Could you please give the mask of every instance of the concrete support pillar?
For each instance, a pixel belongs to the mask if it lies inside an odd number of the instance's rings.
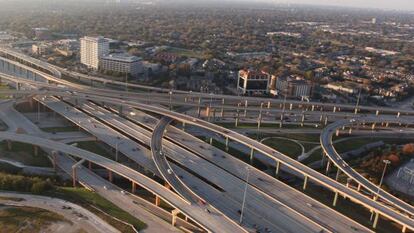
[[[164,187],[168,188],[166,189],[171,189],[171,187],[169,183],[165,182],[164,185]]]
[[[371,129],[374,130],[375,130],[376,124],[377,123],[373,123]]]
[[[172,226],[175,226],[178,218],[178,213],[179,215],[180,211],[176,209],[175,209],[173,210],[172,211]]]
[[[324,165],[325,161],[325,154],[322,150],[321,157],[322,157],[321,160],[321,167]]]
[[[220,115],[222,119],[224,116],[224,110],[225,100],[223,97],[222,102],[221,112]]]
[[[250,164],[253,164],[254,154],[254,148],[251,148],[250,157]]]
[[[352,132],[352,126],[351,128],[350,126],[348,134],[349,133],[351,136]]]
[[[73,187],[76,188],[77,184],[76,186],[77,178],[77,173],[76,166],[72,167],[72,179]]]
[[[361,189],[361,184],[358,184],[357,189],[358,193]]]
[[[113,182],[113,175],[112,171],[108,170],[108,178],[109,182],[113,183],[111,182]]]
[[[407,227],[408,226],[403,225],[402,228],[402,233],[406,233]]]
[[[279,127],[282,128],[283,126],[284,117],[284,113],[282,113],[280,117],[280,122]]]
[[[134,182],[132,182],[132,186],[131,193],[134,194],[135,194],[137,188],[137,184]]]
[[[88,161],[88,169],[91,170],[92,170],[92,162],[90,161]]]
[[[56,171],[57,169],[57,153],[56,151],[52,151],[52,165],[54,170]]]
[[[326,114],[324,123],[325,127],[328,123],[328,116]]]
[[[156,194],[155,201],[155,205],[159,207],[160,206],[161,200],[159,196],[157,195]]]
[[[238,103],[238,108],[237,106],[236,114],[235,127],[238,127],[238,125],[240,114],[240,105],[242,104]]]
[[[336,136],[338,137],[340,133],[339,129],[336,129]]]
[[[340,193],[336,192],[335,193],[335,194],[333,202],[333,206],[336,206],[338,198],[338,194]]]
[[[376,110],[376,116],[380,115],[379,114],[379,110]]]
[[[39,152],[39,150],[38,146],[33,146],[34,152],[34,156],[38,156]]]
[[[312,111],[314,111],[315,107],[315,105],[312,105],[311,110]]]
[[[276,179],[279,175],[280,169],[280,165],[281,165],[280,161],[276,161],[275,174]]]
[[[338,167],[337,169],[337,172],[335,178],[335,179],[337,182],[341,171]]]
[[[304,125],[305,117],[305,113],[302,114],[301,123],[302,128]]]
[[[373,229],[376,229],[378,222],[379,217],[379,213],[377,212],[376,211],[375,216],[373,223]]]
[[[400,116],[400,112],[397,113],[397,118],[401,117]]]
[[[289,108],[291,111],[293,108],[293,104],[291,102]]]
[[[226,137],[225,142],[225,150],[228,151],[229,149],[229,139],[230,138]]]
[[[335,114],[336,110],[336,106],[333,107],[333,111]]]
[[[121,106],[119,106],[118,113],[119,116],[122,116],[123,114],[123,107]]]
[[[34,99],[32,98],[30,98],[29,103],[30,109],[33,109],[34,107]]]
[[[200,118],[201,110],[201,105],[200,107],[201,103],[201,97],[198,98],[197,114],[198,118]]]
[[[209,106],[207,106],[205,112],[205,117],[207,117],[207,121],[210,121],[211,109]]]
[[[385,127],[388,128],[389,126],[389,122],[386,122]]]
[[[330,170],[331,163],[329,159],[328,158],[326,169],[326,175],[328,175]]]
[[[7,140],[7,148],[8,150],[12,150],[12,141],[11,140]]]
[[[245,100],[244,111],[244,117],[247,117],[247,112],[248,102],[249,101]]]
[[[214,123],[216,120],[216,110],[214,107],[212,110],[213,120]]]
[[[257,121],[257,128],[259,134],[260,130],[262,119],[262,115],[263,103],[261,103],[259,114]]]
[[[308,176],[306,176],[304,177],[303,190],[306,190],[307,186],[308,178]]]

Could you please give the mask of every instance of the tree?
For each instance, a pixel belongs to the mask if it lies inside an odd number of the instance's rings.
[[[34,183],[31,188],[31,192],[37,194],[39,194],[47,190],[49,187],[48,183],[44,181],[41,181]]]
[[[402,151],[404,155],[410,155],[414,154],[414,143],[410,143],[405,145],[404,144]]]

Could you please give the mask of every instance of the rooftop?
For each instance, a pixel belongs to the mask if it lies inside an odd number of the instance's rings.
[[[117,61],[122,62],[137,62],[142,60],[142,58],[136,56],[132,56],[128,54],[120,53],[114,53],[116,54],[112,54],[105,56],[103,56],[102,59],[107,60]]]
[[[81,38],[81,40],[87,40],[97,42],[107,42],[107,41],[104,37],[100,36],[96,37],[84,36],[86,37]]]

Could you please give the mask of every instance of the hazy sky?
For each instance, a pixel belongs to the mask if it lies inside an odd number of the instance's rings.
[[[283,3],[291,3],[308,4],[331,5],[336,5],[356,7],[380,8],[391,9],[414,10],[414,0],[274,0],[272,2]],[[273,0],[269,0],[267,1],[271,1]]]

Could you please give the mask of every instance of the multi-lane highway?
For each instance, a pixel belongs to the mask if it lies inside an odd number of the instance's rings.
[[[162,115],[166,115],[179,121],[183,121],[187,124],[192,124],[204,128],[204,129],[213,131],[238,142],[248,146],[253,146],[255,150],[259,151],[264,154],[280,162],[284,165],[297,172],[303,174],[321,185],[327,186],[334,191],[346,196],[352,200],[365,206],[368,208],[376,210],[382,215],[391,219],[409,228],[413,226],[412,221],[405,216],[366,197],[353,190],[348,189],[347,187],[293,160],[268,147],[261,144],[254,140],[230,131],[226,129],[210,123],[185,115],[169,111],[163,108],[129,101],[123,101],[122,105],[126,107],[131,107],[141,109]],[[119,105],[119,102],[114,100],[111,98],[89,95],[89,97],[77,95],[76,98],[83,98],[92,99],[103,102]],[[73,94],[55,92],[55,95],[59,95],[73,98]],[[44,95],[46,92],[38,92]]]
[[[0,138],[4,140],[10,140],[34,145],[72,155],[72,156],[92,162],[132,181],[153,192],[165,201],[178,209],[184,214],[198,223],[203,226],[206,230],[214,232],[246,232],[241,227],[219,214],[210,214],[203,209],[196,206],[190,205],[183,199],[179,197],[163,186],[142,174],[130,168],[98,155],[78,148],[54,141],[32,136],[7,132],[0,132]]]
[[[126,84],[120,82],[110,81],[100,78],[82,75],[52,66],[8,49],[0,49],[0,54],[5,54],[16,61],[0,58],[0,70],[7,70],[0,76],[11,82],[36,86],[44,88],[44,90],[10,91],[3,93],[27,96],[58,96],[106,125],[99,136],[105,138],[105,134],[115,127],[118,134],[127,138],[134,138],[151,147],[153,163],[153,172],[162,178],[179,194],[174,194],[164,187],[162,188],[173,196],[162,196],[160,188],[146,180],[136,180],[135,171],[121,172],[119,166],[124,166],[114,161],[104,161],[88,154],[74,155],[97,163],[122,176],[145,187],[171,204],[208,230],[217,231],[218,227],[227,232],[245,231],[236,222],[230,206],[226,209],[214,208],[209,205],[213,199],[200,197],[200,193],[207,195],[215,191],[206,189],[195,191],[194,186],[185,184],[180,177],[183,173],[177,165],[170,165],[168,158],[206,178],[209,170],[223,175],[223,179],[230,179],[236,172],[231,167],[217,164],[211,167],[210,161],[206,164],[203,159],[197,164],[188,163],[189,159],[206,156],[209,152],[204,148],[192,148],[189,138],[175,129],[163,135],[171,120],[194,126],[213,133],[229,141],[237,142],[268,157],[278,170],[282,165],[304,179],[305,185],[309,181],[316,183],[352,200],[375,212],[377,217],[381,215],[401,224],[404,228],[414,229],[414,221],[410,218],[414,213],[413,207],[386,192],[379,190],[377,186],[364,179],[343,162],[332,146],[331,138],[334,130],[349,124],[349,119],[365,117],[373,122],[400,122],[403,117],[412,118],[414,111],[365,106],[342,105],[311,102],[291,101],[285,103],[280,100],[210,94],[168,90],[132,84],[128,87],[149,90],[153,93],[135,93],[106,89],[71,83],[61,77],[69,76],[121,86]],[[262,117],[260,113],[265,110],[268,116],[274,114],[271,118],[289,113],[311,122],[321,121],[325,117],[325,123],[335,122],[324,130],[321,136],[321,143],[324,150],[337,166],[347,174],[373,193],[379,192],[379,196],[383,202],[376,201],[292,159],[285,155],[250,138],[201,119],[166,109],[158,104],[169,106],[185,106],[195,108],[199,114],[201,108],[205,108],[209,119],[211,109],[218,109],[222,112],[221,116],[240,117],[239,112],[244,111],[244,118]],[[323,211],[316,211],[313,204],[308,208],[286,200],[282,196],[267,190],[264,186],[249,184],[254,193],[262,197],[253,202],[256,207],[261,206],[263,213],[272,209],[263,203],[278,203],[284,210],[281,216],[306,219],[306,224],[311,231],[319,229],[335,232],[345,226],[339,223],[328,226],[318,217],[311,216],[310,212],[327,213],[332,209],[322,207]],[[141,129],[131,121],[125,123],[125,117],[115,116],[113,112],[107,112],[89,101],[111,105],[118,110],[120,115],[138,110],[164,117],[157,125],[152,125],[153,132],[139,133]],[[229,198],[243,186],[243,172],[240,172],[233,184],[228,186],[220,179],[211,178],[216,185],[224,185],[230,191],[225,198]],[[370,231],[354,222],[349,221],[355,231]],[[12,140],[30,140],[22,135],[18,137],[10,134],[6,138]],[[40,138],[31,138],[33,145],[44,141]],[[119,144],[108,138],[108,144],[118,148]],[[76,124],[83,127],[89,123],[72,120]],[[255,221],[256,217],[248,216],[248,221]],[[142,164],[144,160],[133,157],[138,162]],[[303,227],[299,224],[294,229],[293,224],[291,230]],[[148,126],[148,122],[135,123]],[[262,103],[267,103],[268,108],[264,109]],[[176,155],[184,154],[182,160]],[[198,179],[192,178],[189,182],[194,182]],[[253,207],[251,211],[261,212]],[[56,103],[62,100],[54,98]],[[212,155],[220,155],[219,151]],[[46,106],[51,104],[43,101]],[[68,115],[63,110],[62,115]],[[91,121],[88,125],[95,125]],[[290,190],[294,195],[298,194]],[[24,61],[25,65],[19,64]]]
[[[375,196],[376,195],[380,198],[387,203],[391,203],[395,208],[398,208],[402,211],[408,213],[414,213],[414,208],[409,204],[381,189],[375,184],[371,182],[366,178],[353,169],[347,162],[343,160],[340,154],[334,148],[332,139],[334,135],[340,130],[345,127],[355,127],[359,124],[369,124],[370,128],[372,124],[382,124],[386,122],[389,124],[393,123],[397,125],[404,124],[402,125],[413,124],[414,122],[412,119],[407,119],[391,117],[382,117],[381,119],[370,117],[364,117],[362,118],[355,118],[348,120],[343,120],[337,121],[329,125],[322,131],[320,140],[322,148],[324,152],[333,163],[342,171],[348,176],[368,190]]]

